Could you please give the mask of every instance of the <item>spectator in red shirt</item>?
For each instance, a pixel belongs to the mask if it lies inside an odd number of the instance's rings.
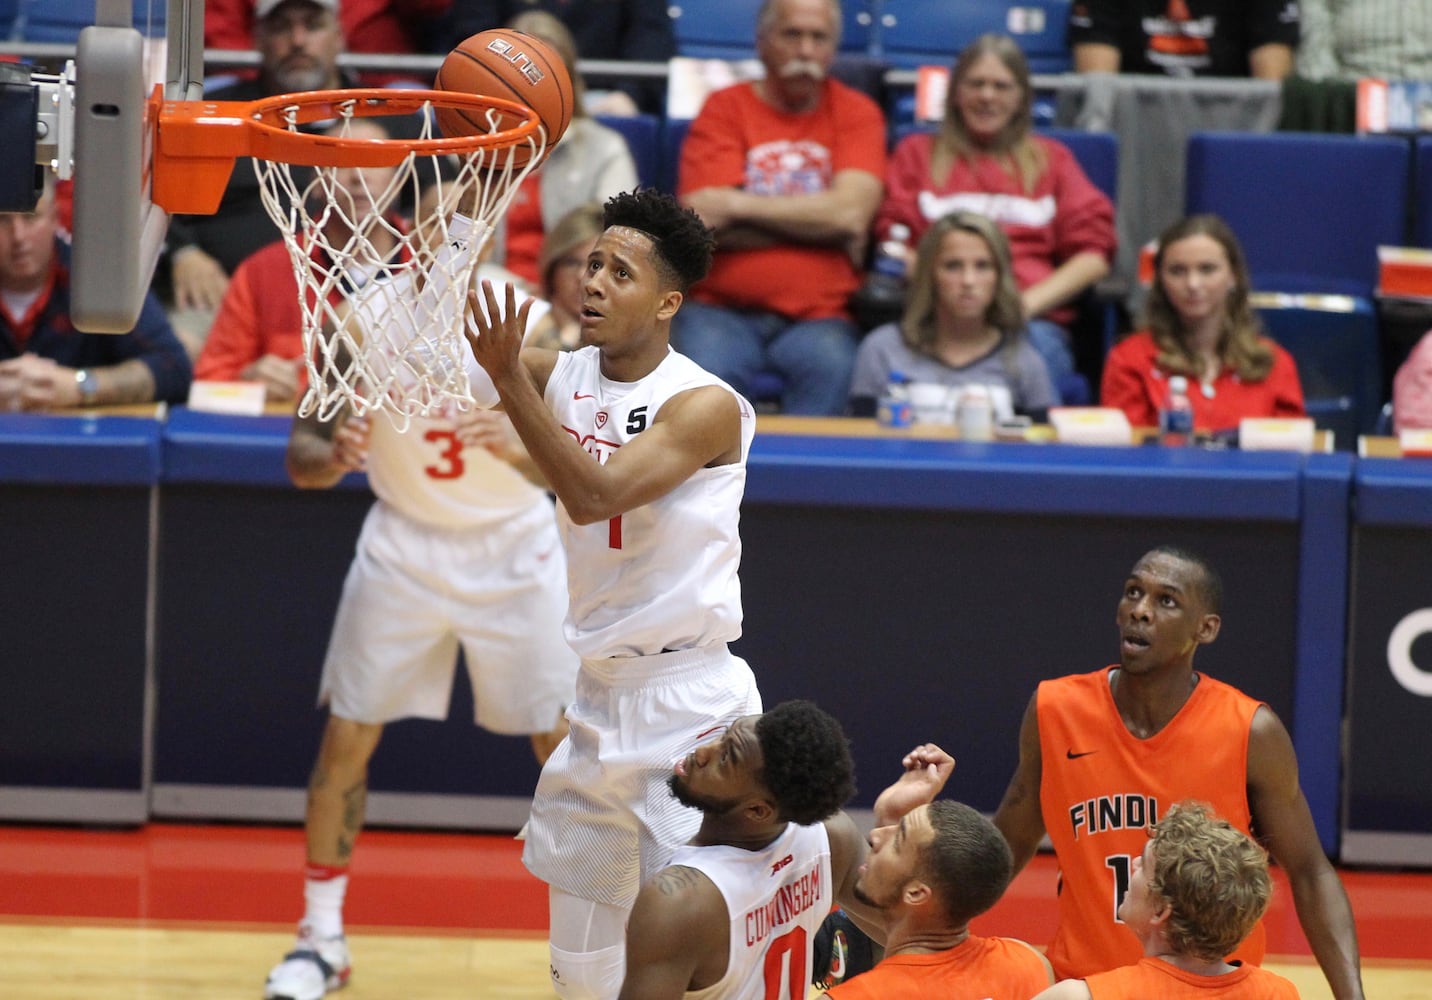
[[[766,70],[764,79],[737,84],[712,94],[692,124],[682,147],[677,195],[717,233],[718,247],[709,277],[695,287],[673,323],[673,346],[750,398],[757,374],[773,369],[786,380],[781,406],[787,413],[829,415],[844,413],[859,333],[849,309],[849,297],[857,289],[871,224],[880,200],[885,162],[885,121],[880,109],[869,97],[829,77],[842,27],[838,4],[831,0],[768,0],[758,18],[756,48]]]
[[[1131,334],[1112,349],[1104,365],[1101,404],[1122,409],[1133,426],[1154,426],[1166,392],[1166,377],[1177,373],[1188,377],[1195,427],[1211,431],[1236,428],[1242,418],[1304,416],[1304,401],[1296,366],[1290,354],[1264,335],[1249,301],[1250,281],[1242,249],[1231,229],[1216,215],[1196,215],[1177,222],[1161,235],[1154,263],[1155,279],[1148,298],[1145,328]]]

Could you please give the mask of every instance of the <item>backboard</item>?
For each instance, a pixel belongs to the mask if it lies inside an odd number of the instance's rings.
[[[61,32],[78,30],[74,56],[56,76],[33,72],[35,163],[63,180],[74,178],[71,316],[77,328],[90,332],[125,333],[136,324],[169,226],[166,212],[154,205],[150,195],[153,132],[151,94],[157,85],[168,99],[196,100],[202,96],[203,52],[203,0],[92,0],[92,24],[83,21],[90,0],[22,0],[17,35],[55,40]]]

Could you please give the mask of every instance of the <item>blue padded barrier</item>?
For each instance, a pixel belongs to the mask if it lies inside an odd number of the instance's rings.
[[[1415,245],[1426,248],[1432,248],[1432,136],[1421,136],[1416,140],[1415,151],[1415,166],[1413,204],[1414,219],[1413,226],[1413,241]]]

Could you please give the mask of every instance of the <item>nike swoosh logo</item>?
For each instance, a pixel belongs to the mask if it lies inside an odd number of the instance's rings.
[[[583,394],[579,392],[574,392],[574,401],[579,401],[585,399],[595,399],[594,394]]]
[[[1089,751],[1076,753],[1071,749],[1066,750],[1066,758],[1072,760],[1087,756],[1097,752],[1098,751]]]

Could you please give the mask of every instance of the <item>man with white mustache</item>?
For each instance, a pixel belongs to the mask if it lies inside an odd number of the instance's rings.
[[[786,413],[836,415],[844,412],[859,333],[847,302],[860,283],[871,224],[882,195],[885,160],[885,119],[875,101],[829,77],[839,42],[841,16],[838,0],[766,0],[758,15],[756,49],[766,73],[763,79],[738,84],[712,94],[691,126],[682,148],[677,196],[717,232],[717,252],[710,276],[697,287],[673,325],[673,345],[750,398],[759,372],[775,371],[785,383],[780,408]]]

